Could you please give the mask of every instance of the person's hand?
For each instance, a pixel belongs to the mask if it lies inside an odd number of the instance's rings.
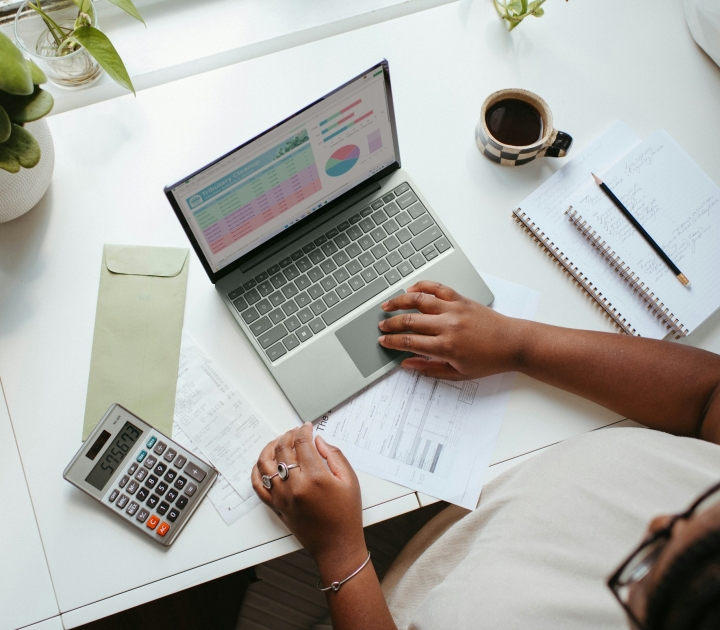
[[[421,312],[398,315],[380,322],[379,329],[386,334],[379,337],[379,343],[386,348],[412,352],[421,356],[405,359],[401,365],[432,377],[451,380],[473,379],[516,369],[520,353],[522,335],[525,323],[502,315],[457,293],[453,290],[437,282],[421,281],[408,288],[406,293],[390,300],[381,306],[387,312],[416,309]]]
[[[328,444],[319,435],[314,442],[311,422],[292,430],[268,444],[262,451],[252,473],[252,481],[255,491],[263,502],[270,507],[315,559],[322,571],[326,567],[330,575],[342,575],[346,568],[359,566],[367,556],[362,523],[362,508],[359,482],[353,469],[340,450]],[[276,475],[272,480],[272,489],[266,489],[262,482],[262,476],[276,474],[279,461],[289,465],[297,463],[300,467],[291,469],[285,482]]]

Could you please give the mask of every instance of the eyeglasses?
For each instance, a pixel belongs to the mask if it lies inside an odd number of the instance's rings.
[[[607,584],[628,616],[640,630],[645,630],[645,625],[641,623],[631,608],[629,602],[629,596],[632,588],[645,579],[655,565],[671,538],[673,526],[680,520],[686,520],[694,515],[699,514],[720,503],[720,482],[697,498],[687,510],[673,516],[665,527],[649,535],[621,565],[613,575],[608,579]]]

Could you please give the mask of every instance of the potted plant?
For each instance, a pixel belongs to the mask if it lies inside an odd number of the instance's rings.
[[[15,37],[20,47],[49,77],[52,82],[64,87],[81,87],[97,81],[103,69],[115,81],[123,87],[134,92],[134,87],[123,62],[110,40],[98,27],[97,13],[92,0],[26,0],[19,9],[15,19]],[[145,23],[131,0],[109,0],[136,19]]]
[[[38,86],[48,80],[37,65],[25,59],[20,51],[8,37],[0,32],[0,223],[21,215],[37,204],[49,186],[54,166],[54,151],[50,131],[44,118],[53,107],[53,96]]]
[[[508,26],[508,30],[512,30],[520,24],[522,20],[531,15],[537,17],[541,17],[544,13],[543,5],[545,0],[509,0],[493,0],[496,9],[501,18],[507,22]]]

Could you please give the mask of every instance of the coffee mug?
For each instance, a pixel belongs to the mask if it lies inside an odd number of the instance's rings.
[[[476,142],[483,154],[491,160],[502,165],[511,166],[523,165],[539,157],[564,157],[568,152],[572,144],[572,137],[566,133],[554,128],[551,112],[546,102],[537,95],[526,90],[510,88],[498,91],[488,96],[482,105],[480,119],[476,127]]]

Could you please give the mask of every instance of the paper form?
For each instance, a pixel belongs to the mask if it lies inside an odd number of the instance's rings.
[[[262,420],[249,403],[224,377],[210,359],[206,357],[188,334],[183,332],[176,398],[174,423],[204,459],[210,462],[222,475],[227,487],[218,481],[214,487],[218,489],[213,495],[218,502],[236,514],[240,511],[239,503],[248,503],[243,513],[258,504],[251,482],[251,470],[262,448],[278,435]],[[229,492],[230,488],[239,496],[234,496]]]
[[[450,382],[421,376],[417,372],[399,368],[385,376],[315,422],[316,434],[322,435],[328,442],[340,448],[355,468],[473,510],[478,502],[484,476],[501,426],[515,374],[507,373],[471,381]],[[494,277],[483,275],[496,297],[493,308],[507,315],[533,319],[539,300],[539,293]]]

